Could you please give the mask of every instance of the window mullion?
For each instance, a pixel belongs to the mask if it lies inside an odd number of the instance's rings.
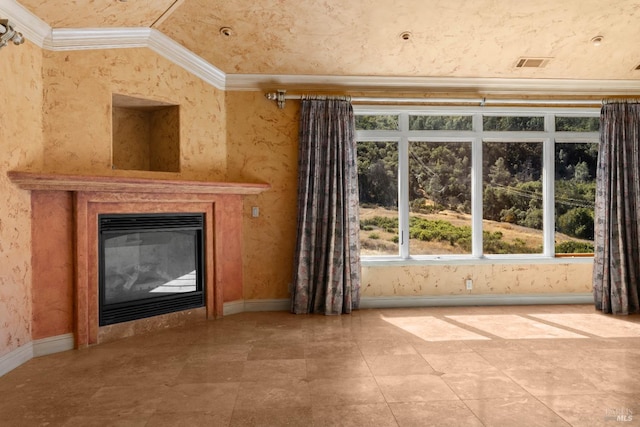
[[[482,222],[483,218],[483,203],[482,194],[483,190],[482,159],[482,114],[475,114],[473,117],[473,129],[476,135],[472,142],[471,194],[472,230],[472,256],[478,258],[483,257],[483,234],[482,230],[483,226]]]
[[[543,182],[543,255],[551,257],[555,256],[555,188],[554,184],[555,174],[555,140],[554,136],[555,132],[555,115],[545,115],[545,130],[551,133],[552,137],[545,139],[543,147],[543,172],[542,176]]]
[[[409,248],[409,178],[408,139],[407,134],[409,125],[408,122],[408,114],[404,113],[399,115],[399,126],[402,136],[400,139],[398,149],[398,188],[399,194],[398,200],[399,230],[399,254],[402,259],[406,259],[410,257]]]

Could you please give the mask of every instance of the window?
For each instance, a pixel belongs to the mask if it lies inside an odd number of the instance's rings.
[[[598,148],[597,143],[555,143],[555,252],[559,254],[564,253],[593,253],[595,188],[595,176]]]
[[[595,197],[595,174],[598,146],[599,111],[594,109],[491,108],[401,107],[356,107],[362,255],[368,257],[415,259],[434,257],[473,257],[509,255],[551,256],[593,252],[593,209]]]
[[[543,245],[542,229],[543,225],[542,164],[542,142],[484,142],[483,147],[483,250],[484,254],[542,253]]]
[[[410,141],[409,146],[409,208],[410,214],[409,231],[410,253],[416,255],[471,254],[471,142],[440,142]]]
[[[395,255],[399,254],[398,225],[398,142],[382,141],[360,141],[357,148],[358,162],[358,178],[360,201],[360,231],[361,251],[362,255]]]

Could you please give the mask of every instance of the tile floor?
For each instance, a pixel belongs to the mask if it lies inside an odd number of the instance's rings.
[[[246,313],[92,347],[36,358],[0,378],[0,426],[386,426],[640,426],[640,316],[618,317],[603,315],[589,306],[554,306],[467,307],[361,310],[344,316],[303,316],[280,312]]]

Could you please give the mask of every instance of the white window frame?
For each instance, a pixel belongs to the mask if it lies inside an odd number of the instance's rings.
[[[398,130],[356,130],[356,141],[381,141],[398,142],[398,200],[399,254],[394,256],[390,255],[362,256],[363,264],[400,263],[407,264],[449,263],[474,264],[481,262],[517,263],[528,262],[538,263],[561,262],[591,262],[593,257],[567,257],[555,258],[555,143],[599,143],[599,132],[555,132],[555,117],[599,117],[600,111],[596,108],[494,107],[462,107],[354,105],[354,114],[359,115],[398,115]],[[408,149],[409,141],[438,142],[470,142],[472,147],[471,182],[472,247],[471,254],[459,255],[411,255],[409,251],[409,172]],[[482,237],[483,207],[482,154],[483,142],[541,142],[543,146],[543,168],[542,172],[543,192],[543,250],[541,254],[484,254]],[[472,116],[472,131],[427,130],[409,130],[409,115],[466,116]],[[544,118],[544,131],[483,131],[483,115],[500,116],[539,116]]]

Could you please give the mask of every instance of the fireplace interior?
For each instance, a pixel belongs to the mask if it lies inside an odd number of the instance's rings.
[[[102,326],[205,306],[204,277],[204,214],[164,214],[103,214],[98,216],[99,226],[99,324]]]

